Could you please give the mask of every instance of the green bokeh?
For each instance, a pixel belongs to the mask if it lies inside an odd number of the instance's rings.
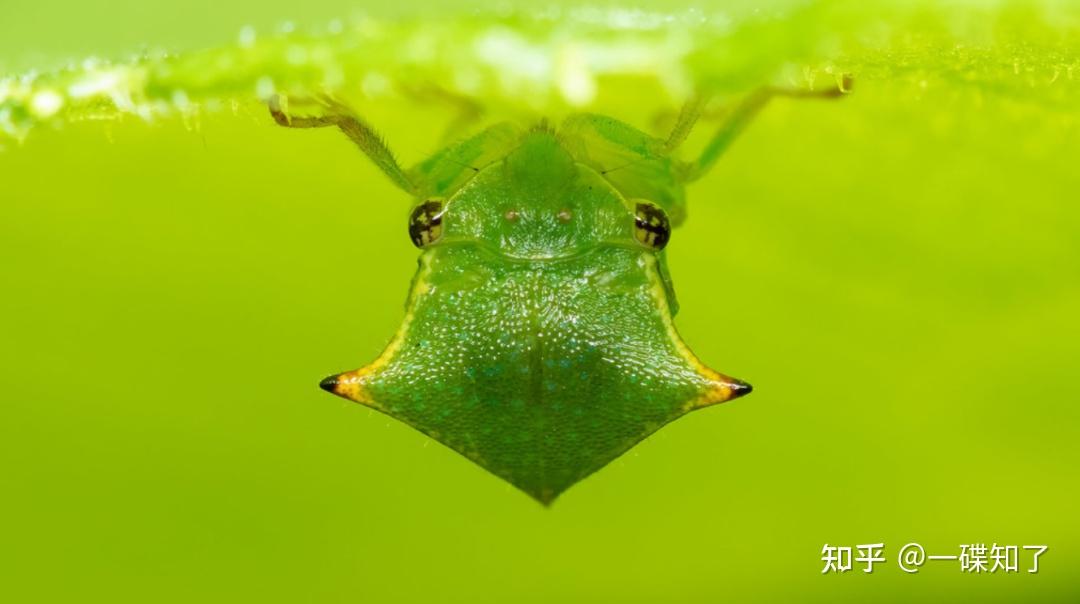
[[[1074,114],[1020,99],[957,92],[899,99],[887,86],[867,85],[842,103],[776,102],[708,176],[690,189],[690,218],[669,246],[683,336],[703,361],[755,384],[753,396],[678,420],[544,509],[467,460],[404,425],[318,390],[320,377],[370,361],[396,329],[416,255],[405,233],[406,200],[338,134],[278,130],[262,113],[208,116],[197,133],[175,123],[78,124],[36,133],[29,145],[0,154],[0,596],[5,602],[472,602],[1076,601],[1080,596],[1080,525],[1077,521],[1080,327],[1080,127]],[[179,17],[166,4],[134,3],[111,16],[68,21],[66,2],[36,2],[59,13],[6,20],[0,56],[17,65],[28,48],[46,53],[117,51],[114,41],[209,44],[248,22],[330,17],[347,5],[212,7]],[[957,553],[960,543],[1049,544],[1038,575],[963,576],[953,562],[931,562],[916,576],[896,568],[896,550],[913,540],[935,553]],[[408,161],[433,150],[437,117],[383,107],[370,116]],[[885,541],[888,562],[872,574],[821,575],[821,546]]]

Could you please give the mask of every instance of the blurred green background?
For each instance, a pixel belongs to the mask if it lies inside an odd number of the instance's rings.
[[[682,309],[676,321],[689,345],[711,366],[754,383],[753,396],[678,420],[544,509],[479,467],[402,424],[320,391],[318,379],[373,359],[397,327],[417,254],[406,236],[406,201],[340,134],[279,130],[261,112],[208,116],[196,132],[176,122],[67,125],[0,154],[0,600],[8,602],[479,602],[1080,601],[1080,525],[1077,521],[1080,324],[1080,126],[1074,109],[956,89],[921,95],[870,82],[840,103],[779,101],[765,112],[709,176],[691,187],[690,220],[673,237],[669,258]],[[0,66],[12,70],[84,54],[120,54],[145,43],[188,49],[233,39],[241,25],[318,21],[350,12],[347,2],[166,3],[143,0],[109,4],[8,0],[0,27]],[[1039,575],[1019,574],[965,575],[953,562],[930,562],[915,576],[896,568],[897,549],[914,540],[934,554],[958,554],[961,543],[1048,544]],[[407,162],[434,150],[441,116],[385,105],[368,114]],[[821,547],[884,542],[887,560],[873,574],[822,575]],[[427,4],[413,1],[394,10],[419,11]],[[327,278],[352,269],[355,280]]]

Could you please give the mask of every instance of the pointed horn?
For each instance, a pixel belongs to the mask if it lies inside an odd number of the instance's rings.
[[[753,388],[749,383],[714,372],[709,378],[709,384],[705,392],[699,397],[688,404],[686,410],[690,411],[729,401],[749,394]]]
[[[318,385],[324,390],[341,397],[363,404],[375,407],[377,406],[371,398],[364,386],[365,378],[364,369],[332,375],[322,380]]]

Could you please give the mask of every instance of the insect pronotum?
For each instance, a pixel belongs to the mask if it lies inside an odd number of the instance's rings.
[[[375,131],[345,106],[326,96],[319,99],[324,111],[318,116],[289,115],[275,97],[269,105],[277,124],[295,128],[334,126],[346,134],[413,202],[407,233],[421,254],[401,327],[381,355],[363,368],[327,377],[322,388],[395,417],[449,446],[545,504],[664,425],[690,411],[749,394],[751,385],[708,368],[688,349],[673,325],[674,297],[663,251],[685,214],[684,186],[705,173],[758,111],[775,95],[836,98],[840,89],[818,93],[765,88],[752,93],[734,108],[695,161],[679,161],[673,154],[698,119],[703,103],[688,103],[667,139],[655,138],[613,118],[592,114],[572,115],[555,128],[543,123],[524,128],[505,122],[441,150],[411,169],[403,169]]]

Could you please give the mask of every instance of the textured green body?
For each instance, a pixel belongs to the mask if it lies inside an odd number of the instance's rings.
[[[413,318],[401,347],[386,367],[372,376],[366,386],[371,398],[390,414],[431,435],[544,501],[603,465],[664,424],[684,412],[685,405],[710,385],[681,358],[667,336],[654,288],[655,261],[642,252],[617,248],[598,249],[574,258],[544,262],[505,262],[482,250],[448,246],[426,252],[420,277],[429,287],[414,300]]]
[[[382,356],[362,369],[328,378],[322,385],[330,391],[381,410],[453,448],[544,503],[670,421],[695,408],[724,401],[749,391],[749,386],[705,368],[684,345],[672,325],[674,300],[662,252],[635,239],[635,200],[646,199],[669,212],[681,213],[681,189],[674,185],[669,159],[650,156],[649,137],[607,118],[584,116],[569,121],[557,132],[542,126],[526,132],[502,125],[437,155],[412,174],[428,184],[419,201],[438,197],[437,235],[416,241],[424,246],[401,328]],[[605,164],[633,165],[614,178]]]

